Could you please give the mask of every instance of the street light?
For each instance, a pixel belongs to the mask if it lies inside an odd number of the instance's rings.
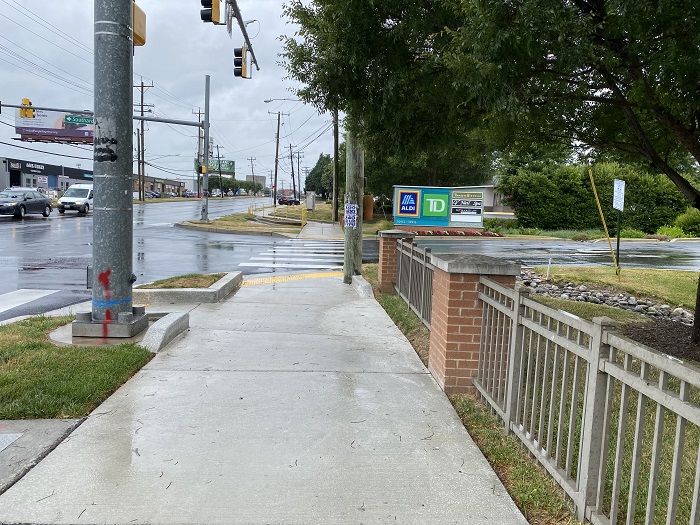
[[[271,98],[273,99],[268,99],[264,100],[264,103],[269,103],[273,101],[290,101],[303,102],[303,101],[299,99],[283,98]]]

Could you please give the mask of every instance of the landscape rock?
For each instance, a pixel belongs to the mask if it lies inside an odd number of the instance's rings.
[[[692,327],[695,318],[690,312],[681,307],[673,307],[667,304],[656,305],[652,300],[642,300],[630,294],[624,293],[612,294],[604,290],[597,290],[570,282],[556,284],[530,270],[523,270],[517,279],[517,283],[530,289],[531,293],[536,293],[544,296],[581,302],[588,302],[596,304],[604,304],[617,308],[629,310],[654,318],[663,318],[672,322],[678,322]]]

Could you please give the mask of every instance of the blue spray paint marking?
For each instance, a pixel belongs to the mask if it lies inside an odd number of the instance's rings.
[[[93,299],[92,304],[93,302],[93,306],[98,307],[108,307],[116,305],[130,302],[130,299],[125,299],[113,301],[104,301]]]

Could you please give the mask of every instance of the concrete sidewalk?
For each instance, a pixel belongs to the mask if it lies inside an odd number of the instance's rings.
[[[363,299],[338,276],[288,280],[283,275],[254,286],[244,286],[225,303],[180,306],[190,313],[190,328],[96,410],[70,436],[0,498],[0,523],[294,524],[390,523],[395,524],[523,524],[527,523],[463,427],[450,404],[401,333],[373,298]]]

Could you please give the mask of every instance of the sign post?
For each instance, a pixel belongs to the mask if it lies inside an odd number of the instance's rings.
[[[620,271],[620,239],[621,217],[624,206],[625,180],[614,179],[613,209],[618,210],[617,223],[617,242],[616,253],[617,265],[616,272],[619,277]]]

